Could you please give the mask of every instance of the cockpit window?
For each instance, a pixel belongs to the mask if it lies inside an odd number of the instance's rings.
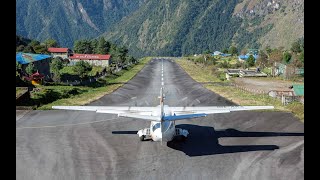
[[[160,123],[157,123],[153,126],[152,131],[154,131],[159,128],[160,128]]]

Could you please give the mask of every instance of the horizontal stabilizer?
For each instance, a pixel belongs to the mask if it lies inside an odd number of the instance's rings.
[[[171,121],[180,120],[193,118],[204,117],[208,115],[204,113],[200,113],[202,114],[192,114],[182,115],[166,116],[165,115],[164,120],[169,121]]]

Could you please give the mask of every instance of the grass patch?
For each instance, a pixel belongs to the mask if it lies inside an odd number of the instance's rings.
[[[215,66],[211,65],[206,65],[206,66],[199,63],[195,64],[194,62],[190,61],[189,62],[186,58],[176,60],[176,61],[194,80],[201,83],[202,82],[220,82],[219,78],[215,76],[212,75],[212,68]]]
[[[59,99],[39,107],[36,109],[45,110],[53,109],[50,107],[58,105],[85,105],[102,97],[107,94],[111,93],[120,87],[125,83],[134,77],[152,58],[153,57],[147,57],[141,59],[138,64],[135,65],[122,70],[115,75],[106,77],[105,79],[107,83],[106,84],[105,86],[99,87],[83,87],[77,86],[72,88],[78,88],[83,91],[82,93],[75,95],[70,96],[66,98]],[[50,86],[50,88],[56,88],[60,90],[58,91],[63,91],[63,87],[67,88],[71,88],[67,86],[58,87],[56,86]]]
[[[16,87],[16,97],[17,97],[26,92],[28,90],[26,88],[20,87]]]
[[[88,76],[94,76],[98,73],[101,73],[103,71],[104,67],[100,66],[93,66],[92,69],[88,74]]]
[[[259,105],[266,106],[270,105],[274,106],[276,110],[284,111],[292,113],[304,123],[304,105],[299,102],[294,102],[289,104],[284,107],[279,99],[273,98],[267,95],[262,95],[250,93],[251,92],[242,91],[232,86],[217,86],[210,84],[206,84],[204,87],[222,96],[239,105]],[[210,66],[197,65],[194,63],[185,59],[187,58],[177,59],[176,61],[195,81],[200,82],[219,82],[224,83],[218,78],[211,72],[212,67]]]

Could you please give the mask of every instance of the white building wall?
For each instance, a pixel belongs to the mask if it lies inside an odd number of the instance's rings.
[[[109,60],[84,60],[74,59],[70,59],[70,64],[73,65],[80,61],[84,61],[89,63],[91,65],[106,67],[110,66],[109,65]]]

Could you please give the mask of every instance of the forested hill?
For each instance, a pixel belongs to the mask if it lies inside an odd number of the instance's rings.
[[[129,15],[133,12],[138,9],[140,5],[144,3],[145,0],[16,0],[16,34],[40,41],[43,41],[47,39],[56,39],[61,46],[66,46],[70,48],[73,46],[75,40],[93,38],[98,36],[120,21],[124,16]]]
[[[149,1],[137,11],[130,16],[126,18],[105,34],[106,38],[113,41],[125,44],[138,55],[155,55],[178,56],[188,54],[201,53],[206,50],[212,51],[227,48],[232,44],[236,45],[240,50],[245,47],[250,48],[258,48],[268,46],[289,48],[294,41],[304,36],[304,0],[298,0],[213,0],[165,0],[161,1]]]
[[[272,48],[282,47],[289,49],[294,41],[304,36],[304,0],[163,0],[159,1],[135,0],[96,0],[92,1],[80,0],[17,0],[17,34],[42,41],[51,38],[56,39],[61,46],[72,47],[75,40],[104,36],[112,42],[124,45],[130,49],[130,54],[137,56],[151,55],[180,56],[186,54],[202,53],[207,50],[211,51],[224,49],[234,45],[240,50],[245,47],[250,48],[262,48],[268,45]]]

